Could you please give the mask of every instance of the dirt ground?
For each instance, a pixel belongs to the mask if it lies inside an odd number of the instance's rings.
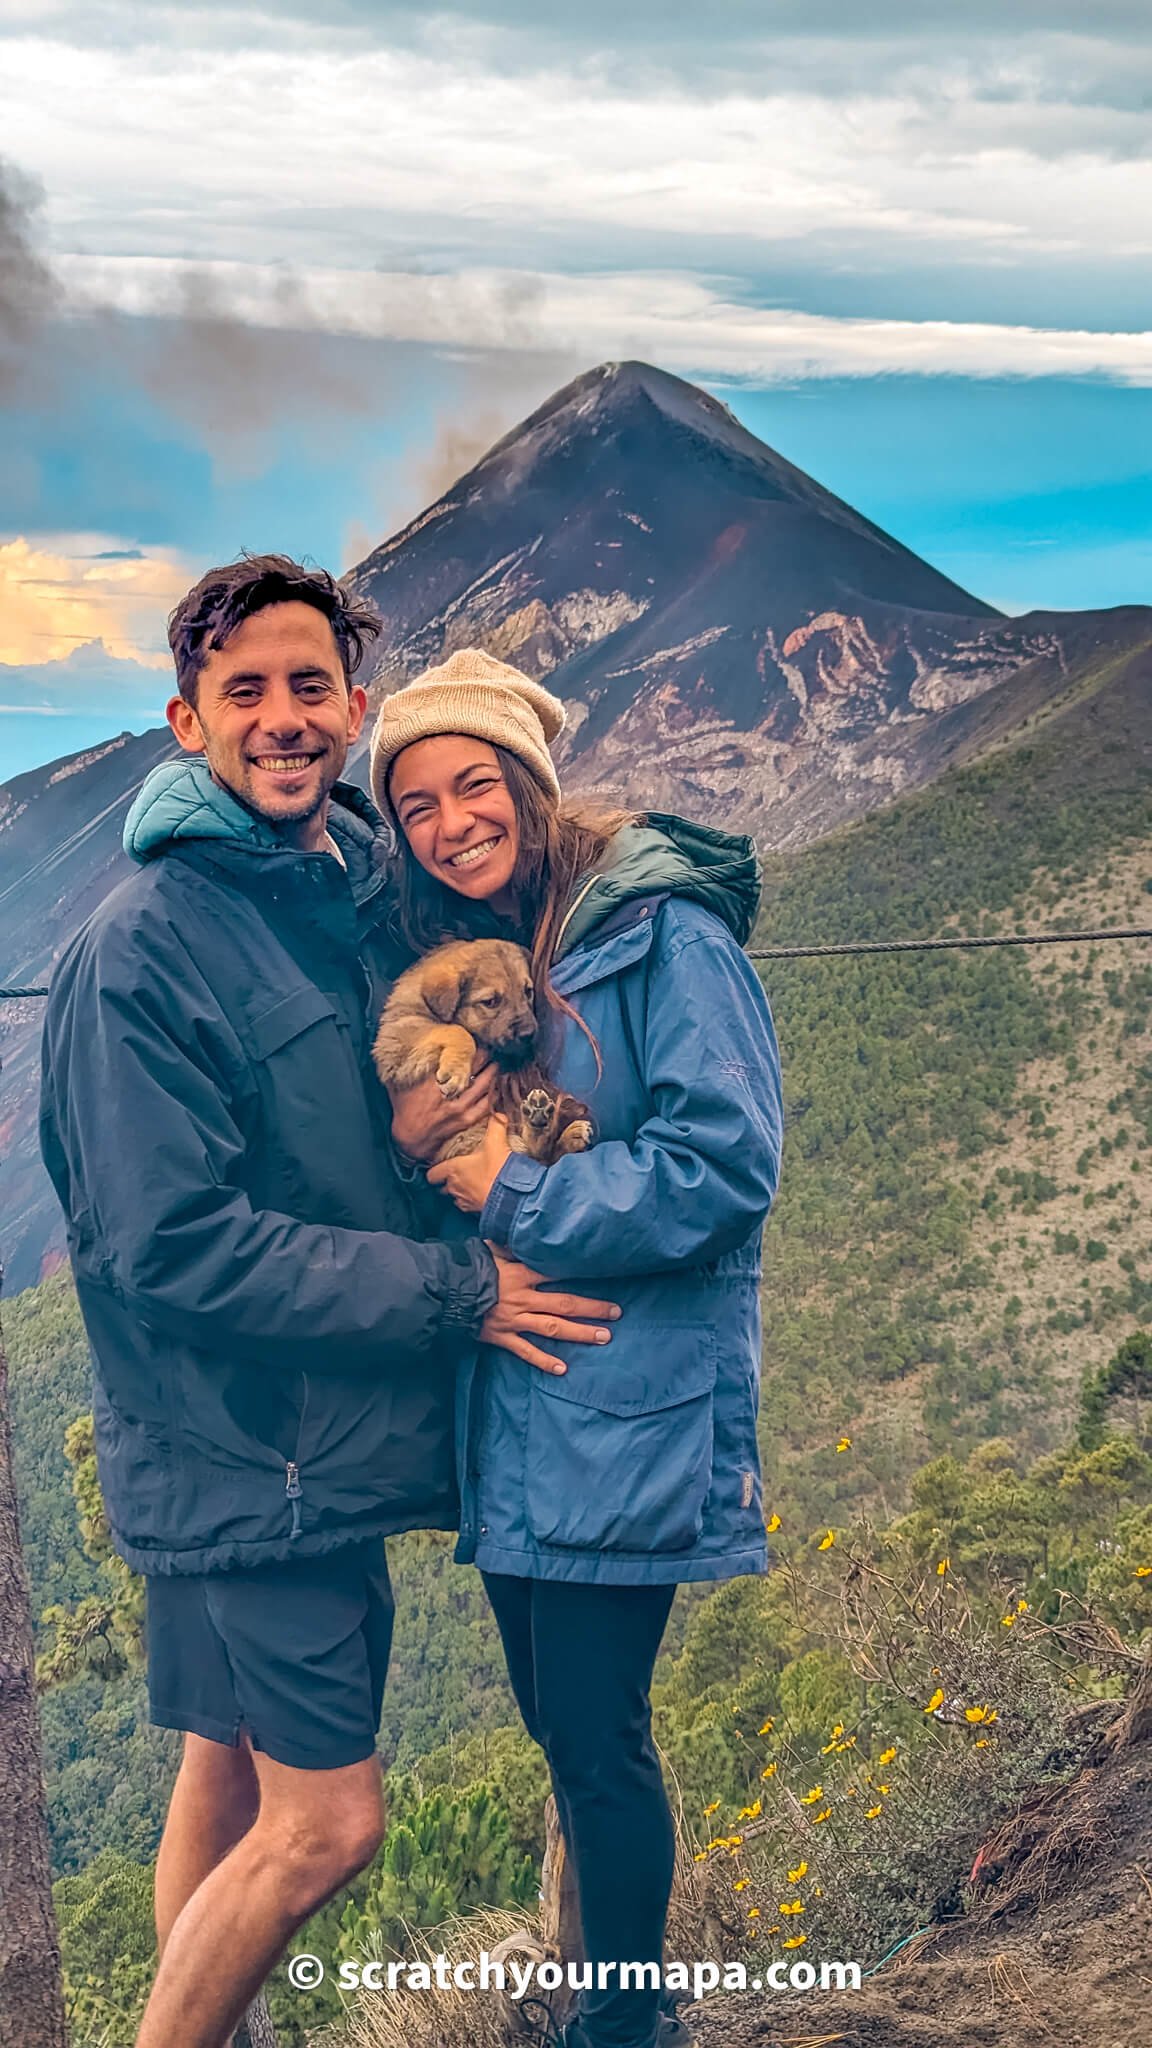
[[[987,1878],[968,1917],[932,1932],[852,1993],[718,1995],[684,2012],[702,2048],[944,2048],[1152,2048],[1152,1742],[1146,1741],[1082,1773],[1057,1796],[1008,1825],[986,1847]]]

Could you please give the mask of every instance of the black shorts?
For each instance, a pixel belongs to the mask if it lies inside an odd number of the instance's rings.
[[[333,1769],[363,1761],[374,1753],[392,1638],[394,1605],[382,1538],[298,1561],[203,1575],[150,1576],[147,1581],[147,1641],[151,1721],[235,1747],[244,1735],[275,1762],[302,1769]]]

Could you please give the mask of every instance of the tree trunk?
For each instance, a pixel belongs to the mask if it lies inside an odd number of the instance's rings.
[[[1109,1728],[1105,1737],[1105,1744],[1111,1751],[1126,1749],[1136,1744],[1152,1740],[1152,1651],[1148,1652],[1134,1687],[1122,1712]]]
[[[9,1414],[7,1365],[0,1325],[0,2041],[28,2048],[68,2048],[61,1981],[59,1941],[53,1908],[29,1599],[20,1545]]]
[[[585,1958],[579,1903],[574,1871],[568,1858],[554,1797],[549,1795],[545,1808],[546,1842],[541,1881],[541,1923],[544,1942],[563,1962],[582,1962]]]
[[[263,1993],[260,1993],[248,2008],[243,2020],[233,2036],[233,2048],[277,2048],[277,2038]]]

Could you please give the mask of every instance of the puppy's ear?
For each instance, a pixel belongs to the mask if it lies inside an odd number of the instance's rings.
[[[453,1020],[463,998],[465,989],[465,976],[448,962],[434,964],[426,970],[422,983],[422,995],[428,1009],[437,1020],[446,1023]]]

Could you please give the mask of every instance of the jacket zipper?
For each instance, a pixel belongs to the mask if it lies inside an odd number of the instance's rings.
[[[291,1505],[291,1516],[290,1541],[298,1538],[302,1532],[301,1522],[303,1490],[299,1474],[299,1461],[304,1421],[310,1391],[308,1378],[305,1373],[302,1377],[303,1383],[303,1398],[299,1423],[295,1459],[286,1461],[286,1477],[285,1494]]]

